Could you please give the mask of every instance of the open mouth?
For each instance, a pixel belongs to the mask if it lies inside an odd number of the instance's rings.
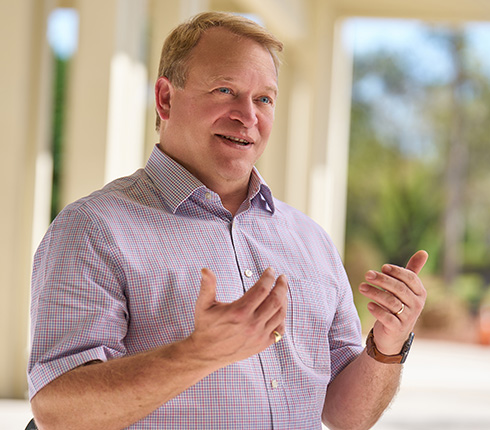
[[[251,144],[253,142],[247,141],[247,140],[231,136],[217,134],[217,136],[221,138],[229,141],[233,143],[237,144],[241,146],[247,146]]]

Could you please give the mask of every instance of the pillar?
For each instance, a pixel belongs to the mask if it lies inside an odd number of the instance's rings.
[[[143,164],[144,122],[147,89],[146,64],[146,1],[116,0],[95,1],[91,0],[78,0],[75,4],[80,16],[79,47],[72,61],[68,101],[66,140],[65,139],[62,179],[62,204],[65,205],[99,188],[114,178],[132,173]]]
[[[0,42],[3,59],[2,68],[0,111],[1,125],[0,129],[1,155],[2,210],[0,216],[0,341],[2,349],[0,356],[0,397],[22,398],[26,390],[26,371],[28,347],[28,325],[30,278],[33,248],[37,244],[40,233],[47,225],[49,214],[49,205],[50,189],[51,163],[49,153],[49,145],[51,61],[46,38],[46,21],[52,6],[52,1],[18,0],[14,2],[0,2]],[[43,195],[47,198],[35,198]]]

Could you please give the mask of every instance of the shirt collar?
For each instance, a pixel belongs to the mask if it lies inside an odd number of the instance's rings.
[[[249,185],[248,197],[249,201],[253,200],[257,197],[260,202],[262,207],[273,214],[275,212],[275,208],[274,201],[270,187],[269,187],[261,176],[255,166],[253,168]]]
[[[186,169],[159,149],[158,145],[155,145],[146,165],[145,170],[148,175],[160,192],[172,212],[175,213],[180,205],[198,190],[207,190],[204,184],[196,178]],[[274,214],[275,208],[272,192],[261,176],[255,166],[252,171],[249,187],[248,196],[248,200],[251,201],[257,197],[261,203],[260,207]]]

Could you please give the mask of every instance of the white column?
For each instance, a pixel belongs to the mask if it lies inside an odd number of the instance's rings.
[[[67,126],[63,160],[62,201],[64,205],[99,188],[114,177],[129,174],[142,165],[144,136],[144,112],[146,92],[146,69],[144,65],[146,29],[146,1],[114,0],[95,1],[91,0],[78,0],[75,4],[80,16],[79,45],[71,66]]]
[[[285,185],[285,201],[291,205],[305,213],[307,212],[309,177],[309,169],[311,142],[311,95],[312,91],[311,87],[303,75],[298,74],[291,84],[290,93],[288,127],[288,136],[287,141],[284,146],[287,154],[286,161],[286,174],[284,179]]]
[[[36,200],[36,196],[45,195],[49,202],[51,185],[50,180],[51,174],[49,150],[49,136],[51,92],[50,87],[51,78],[50,59],[46,38],[46,24],[52,1],[18,0],[14,2],[0,1],[0,49],[3,54],[0,107],[0,140],[1,144],[0,171],[2,187],[2,208],[0,216],[0,343],[2,350],[0,357],[0,397],[23,397],[26,389],[26,369],[28,346],[28,323],[29,293],[32,251],[40,233],[46,226],[49,215],[49,207],[43,198]]]
[[[317,93],[315,135],[315,145],[312,162],[311,181],[311,192],[309,202],[309,213],[331,236],[340,254],[344,252],[347,191],[348,157],[351,89],[352,81],[352,60],[342,44],[342,29],[341,22],[336,20],[331,14],[323,13],[324,20],[319,27],[323,29],[319,43],[319,47],[323,55],[323,60],[319,61],[318,67],[319,71]]]
[[[107,143],[104,182],[108,182],[116,178],[130,174],[138,168],[143,166],[145,121],[147,98],[147,77],[146,58],[147,42],[146,35],[147,0],[119,0],[117,12],[115,51],[112,56],[110,67],[107,136]]]

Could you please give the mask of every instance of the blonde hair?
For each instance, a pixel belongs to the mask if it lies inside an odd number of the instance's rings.
[[[197,44],[205,31],[211,28],[219,27],[224,28],[237,35],[252,39],[267,49],[270,53],[277,71],[279,70],[280,60],[278,54],[283,50],[283,44],[274,35],[258,24],[251,20],[235,14],[222,12],[205,12],[197,15],[176,27],[165,40],[161,54],[158,73],[158,78],[165,77],[178,88],[184,88],[187,76],[187,62],[193,49]],[[159,130],[161,121],[157,112],[156,119],[156,130]]]

